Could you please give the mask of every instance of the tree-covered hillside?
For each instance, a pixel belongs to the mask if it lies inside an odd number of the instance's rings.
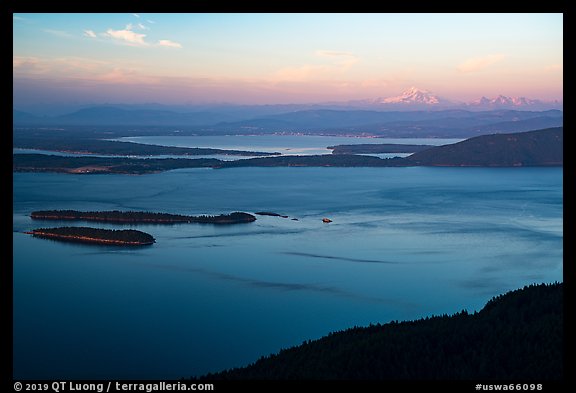
[[[563,166],[563,127],[559,127],[518,133],[484,135],[468,139],[458,143],[435,147],[415,153],[404,160],[408,163],[420,166],[478,166],[482,167],[541,166]]]
[[[265,357],[248,366],[205,376],[201,379],[260,379],[335,380],[342,379],[375,380],[498,380],[542,381],[563,379],[563,283],[531,285],[502,295],[489,301],[481,311],[470,314],[464,311],[451,315],[436,316],[408,322],[394,322],[354,328],[330,334],[318,340],[308,341],[299,346],[281,351],[277,354]]]

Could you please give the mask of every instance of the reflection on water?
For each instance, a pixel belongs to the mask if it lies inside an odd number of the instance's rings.
[[[99,378],[172,379],[247,364],[259,357],[347,327],[478,309],[494,295],[532,283],[562,281],[562,168],[239,168],[230,170],[188,169],[143,176],[108,175],[98,176],[28,173],[14,173],[13,231],[14,235],[14,378]],[[30,212],[42,209],[111,210],[142,210],[194,215],[264,211],[279,212],[299,221],[260,215],[254,223],[234,226],[188,224],[129,226],[152,234],[158,242],[149,248],[134,250],[47,241],[21,233],[36,227],[74,224],[29,219]],[[113,224],[89,223],[101,228],[119,228]],[[334,221],[324,225],[324,216]]]

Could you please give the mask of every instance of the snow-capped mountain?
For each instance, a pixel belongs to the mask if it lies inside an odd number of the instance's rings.
[[[482,96],[479,100],[472,101],[466,105],[472,109],[539,109],[543,107],[552,108],[556,108],[561,107],[561,103],[556,101],[552,102],[545,102],[538,100],[530,99],[523,97],[511,97],[500,95],[491,99]]]
[[[401,94],[402,95],[392,97],[382,98],[377,98],[374,103],[385,104],[414,104],[437,105],[449,102],[429,91],[416,88],[417,87],[412,87]]]
[[[375,106],[381,109],[385,108],[391,110],[439,110],[450,109],[485,110],[508,109],[519,110],[536,110],[563,109],[562,102],[555,101],[549,102],[521,97],[512,97],[500,95],[494,98],[481,97],[480,99],[466,103],[453,101],[440,97],[432,92],[415,87],[411,87],[398,96],[386,97],[379,97],[374,100],[360,101],[355,103],[362,104],[373,107]]]

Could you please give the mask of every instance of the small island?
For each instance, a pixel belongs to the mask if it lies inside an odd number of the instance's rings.
[[[236,212],[214,216],[205,215],[197,216],[191,216],[175,214],[149,212],[127,211],[91,211],[85,212],[73,210],[47,210],[43,211],[35,211],[31,213],[31,219],[54,220],[83,221],[102,221],[112,223],[127,224],[163,224],[186,223],[234,224],[247,223],[255,221],[256,217],[250,214],[242,212]]]
[[[136,230],[115,230],[85,227],[59,227],[55,228],[45,228],[35,229],[26,233],[37,237],[63,241],[108,245],[127,246],[139,246],[152,245],[155,241],[154,237],[147,233]]]
[[[263,211],[264,212],[255,212],[256,215],[269,216],[276,217],[287,218],[290,216],[279,214],[279,213]]]

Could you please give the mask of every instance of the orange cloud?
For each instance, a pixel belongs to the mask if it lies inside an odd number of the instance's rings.
[[[123,84],[134,83],[160,83],[160,78],[142,74],[137,68],[126,65],[120,66],[116,63],[80,58],[62,58],[48,59],[32,57],[25,57],[13,56],[13,75],[16,77],[39,78],[71,79],[107,83]]]
[[[160,46],[176,48],[182,48],[182,45],[176,42],[174,42],[170,40],[159,40],[157,45]]]

